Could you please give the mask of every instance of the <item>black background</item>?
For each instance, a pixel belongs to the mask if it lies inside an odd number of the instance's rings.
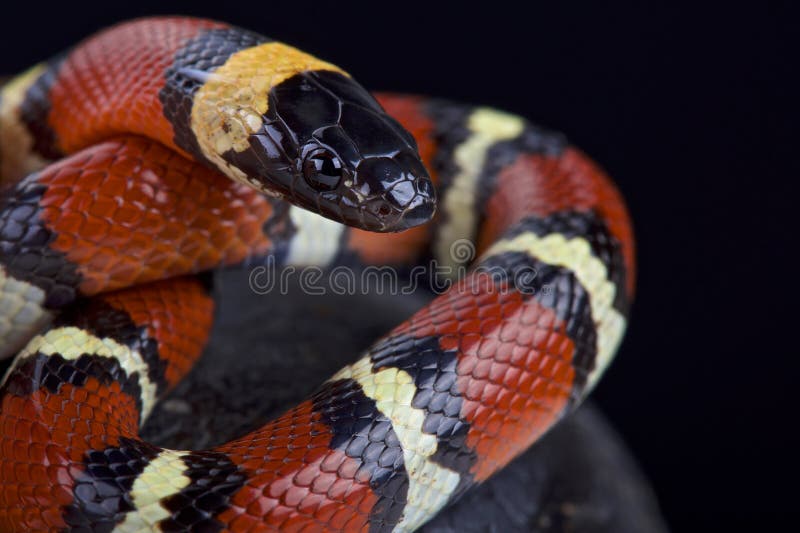
[[[789,12],[789,2],[709,5],[650,2],[641,5],[553,2],[416,5],[402,0],[356,5],[224,0],[217,5],[196,3],[110,2],[101,8],[62,3],[57,7],[22,1],[5,7],[0,20],[0,73],[14,73],[64,48],[101,27],[128,17],[159,13],[186,13],[226,20],[295,45],[344,67],[368,88],[424,93],[504,108],[565,132],[614,176],[630,205],[637,235],[640,275],[634,317],[619,357],[595,393],[596,400],[621,432],[656,488],[668,522],[676,531],[757,528],[798,520],[796,455],[800,445],[794,426],[798,369],[794,256],[797,243],[790,220],[797,210],[797,86],[791,82],[797,67],[797,13]]]

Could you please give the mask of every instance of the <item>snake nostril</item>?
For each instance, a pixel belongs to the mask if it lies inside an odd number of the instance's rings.
[[[392,210],[388,205],[384,204],[382,205],[381,205],[377,211],[377,214],[382,217],[386,217],[390,214]]]

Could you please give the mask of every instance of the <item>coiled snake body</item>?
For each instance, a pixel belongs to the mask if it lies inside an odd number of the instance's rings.
[[[618,191],[600,169],[561,137],[500,111],[411,96],[369,94],[338,67],[256,34],[212,21],[176,17],[144,19],[116,26],[12,80],[0,92],[0,170],[5,188],[0,203],[0,354],[15,358],[0,387],[0,531],[217,531],[414,530],[451,501],[507,464],[582,400],[605,369],[623,335],[634,282],[633,240],[627,213]],[[362,357],[321,385],[314,395],[264,427],[214,449],[198,451],[165,450],[138,439],[138,430],[157,401],[180,381],[200,355],[210,330],[213,302],[206,283],[193,275],[221,266],[260,262],[328,267],[341,262],[409,266],[431,257],[447,267],[461,267],[472,258],[458,254],[455,245],[474,242],[480,255],[464,276],[426,307],[372,345]]]

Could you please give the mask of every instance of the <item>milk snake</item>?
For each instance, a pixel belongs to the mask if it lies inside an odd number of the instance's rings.
[[[174,17],[143,19],[115,26],[9,81],[0,94],[0,356],[16,356],[0,386],[0,531],[225,531],[414,530],[471,487],[483,481],[532,444],[585,397],[609,363],[623,335],[634,286],[633,237],[624,202],[606,174],[562,137],[505,112],[422,97],[368,93],[339,67],[257,34],[214,21]],[[210,450],[165,450],[138,439],[138,430],[155,404],[188,373],[207,342],[214,303],[204,271],[230,265],[385,265],[408,267],[430,260],[456,268],[470,260],[451,253],[458,242],[474,243],[479,255],[465,275],[430,304],[373,344],[361,358],[320,385],[313,396],[258,430]]]

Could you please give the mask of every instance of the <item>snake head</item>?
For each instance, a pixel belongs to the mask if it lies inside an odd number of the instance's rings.
[[[336,67],[325,63],[312,63],[316,68],[297,69],[288,74],[272,75],[259,104],[242,110],[233,98],[215,105],[215,112],[223,111],[223,129],[229,132],[248,130],[237,142],[212,143],[234,148],[217,152],[224,172],[263,191],[342,223],[371,231],[390,232],[400,231],[428,222],[435,212],[436,194],[428,173],[420,158],[415,140],[400,124],[386,113],[378,103],[362,86]],[[309,64],[309,60],[304,58],[301,64]]]
[[[291,187],[295,202],[303,206],[310,199],[319,212],[344,223],[373,231],[399,231],[425,223],[433,216],[435,208],[435,192],[427,172],[419,157],[414,139],[378,107],[368,107],[342,102],[338,123],[317,128],[301,147]]]
[[[419,155],[414,138],[385,112],[369,93],[349,77],[337,72],[323,70],[302,72],[270,90],[268,110],[262,130],[251,136],[251,149],[262,160],[275,160],[274,155],[278,155],[278,165],[261,165],[266,170],[261,176],[267,188],[275,189],[291,202],[348,225],[372,231],[399,231],[425,223],[433,216],[435,209],[435,190]]]

